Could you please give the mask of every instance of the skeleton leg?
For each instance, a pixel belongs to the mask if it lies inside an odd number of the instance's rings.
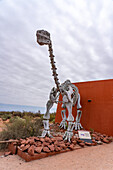
[[[49,112],[52,107],[54,103],[53,102],[49,100],[46,105],[46,112],[44,116],[43,117],[44,120],[43,121],[44,129],[42,133],[41,137],[45,137],[46,135],[50,137],[52,137],[52,135],[50,133],[49,125],[50,113]]]
[[[71,103],[66,103],[66,106],[68,110],[68,116],[67,120],[68,122],[68,126],[67,130],[64,135],[64,137],[63,135],[64,140],[69,140],[67,141],[71,142],[71,139],[73,135],[73,124],[74,118],[72,114],[72,103],[70,102]]]
[[[62,120],[59,126],[61,128],[67,129],[66,128],[67,124],[66,119],[66,113],[65,115],[66,110],[66,106],[63,104],[62,103],[62,108],[63,108],[65,109],[61,111]]]
[[[77,109],[83,108],[82,107],[80,103],[80,94],[78,92],[78,96],[77,105]]]
[[[45,137],[46,135],[50,137],[52,137],[50,133],[49,125],[50,113],[51,112],[49,112],[53,105],[56,101],[57,95],[57,89],[53,87],[51,90],[49,98],[50,100],[49,99],[46,105],[46,112],[44,116],[43,117],[44,121],[43,119],[44,129],[42,133],[42,137]]]
[[[71,139],[73,135],[73,122],[71,121],[68,122],[68,127],[66,132],[65,133],[63,137],[65,142],[67,139],[70,143],[71,141]]]
[[[82,111],[78,109],[82,108],[82,106],[80,104],[80,94],[78,93],[77,107],[77,113],[76,120],[74,124],[74,126],[75,130],[79,130],[83,128],[80,122],[81,117],[82,113]]]
[[[54,103],[50,100],[49,99],[46,105],[46,112],[43,117],[43,119],[48,119],[49,121],[50,117],[50,113],[49,112],[52,107]]]
[[[53,136],[50,134],[49,124],[49,120],[43,120],[44,129],[41,136],[42,137],[48,136],[51,137]]]
[[[81,110],[77,110],[77,114],[75,123],[74,124],[75,130],[79,130],[83,128],[80,122],[81,117],[82,113],[82,111]]]

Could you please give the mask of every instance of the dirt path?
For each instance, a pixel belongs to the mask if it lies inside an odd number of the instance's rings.
[[[44,158],[42,159],[29,162],[26,162],[19,157],[20,156],[15,155],[7,156],[9,157],[0,158],[0,170],[46,170],[44,169],[53,170],[113,170],[113,142],[109,144],[105,144],[101,146],[88,147],[86,148],[68,152],[50,157]]]

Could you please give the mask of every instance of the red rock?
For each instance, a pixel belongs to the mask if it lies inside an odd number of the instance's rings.
[[[57,140],[55,138],[51,138],[51,141],[54,142]]]
[[[77,140],[78,143],[82,143],[83,141],[79,139],[80,140]]]
[[[48,145],[48,148],[51,150],[49,151],[54,151],[55,149],[54,145],[52,144],[53,145]]]
[[[61,148],[57,146],[55,146],[55,151],[58,152],[56,151],[61,151]]]
[[[12,154],[16,154],[17,150],[17,146],[15,145],[12,144],[14,143],[9,143],[8,148],[9,152],[10,150]]]
[[[104,138],[103,141],[105,143],[109,143],[109,140],[106,138]]]
[[[42,143],[46,140],[44,138],[39,138],[39,139]]]
[[[103,133],[103,137],[106,137],[108,135],[104,134]]]
[[[74,144],[69,144],[71,145],[67,147],[70,148],[72,151],[74,148]]]
[[[44,147],[35,147],[35,151],[38,153],[42,153],[41,152],[43,148]]]
[[[70,143],[68,142],[65,143],[66,146],[70,146]]]
[[[12,154],[12,152],[10,151],[6,152],[4,154],[5,157]]]
[[[65,131],[63,130],[62,128],[60,131],[61,133]]]
[[[102,135],[100,134],[102,133],[97,133],[98,136]]]
[[[105,136],[101,135],[99,136],[102,138]]]
[[[50,144],[44,141],[43,144],[43,146],[48,146]]]
[[[91,144],[92,146],[96,146],[98,144],[96,142]]]
[[[57,143],[61,144],[65,144],[64,141],[60,141]]]
[[[32,156],[34,155],[34,151],[35,147],[33,144],[28,150],[28,154]]]
[[[36,144],[34,145],[38,146],[42,146],[42,143],[39,141],[38,141],[34,143]]]
[[[92,139],[92,142],[95,143],[96,143],[96,141]]]
[[[25,144],[29,144],[30,143],[30,139],[28,138],[25,143]]]
[[[96,138],[98,136],[95,134],[91,134],[93,135],[91,136]]]
[[[106,139],[110,141],[108,142],[112,142],[113,141],[113,137],[111,136],[110,136]]]
[[[39,141],[39,137],[34,137],[35,142],[38,141]]]
[[[30,143],[32,146],[35,142],[33,137],[31,140],[30,138]]]
[[[47,153],[51,152],[50,151],[48,147],[43,147],[43,151]]]
[[[62,137],[63,138],[61,134],[58,134],[58,137]]]
[[[30,146],[29,144],[21,148],[23,150],[21,151],[26,151]]]
[[[18,142],[14,141],[16,142],[11,142],[14,144],[12,145],[17,145]]]
[[[26,140],[21,140],[21,144],[26,144]]]
[[[58,141],[56,141],[55,140],[54,145],[58,145]]]
[[[59,146],[64,149],[66,148],[66,145],[62,143],[60,143]]]
[[[78,134],[78,131],[74,131],[74,134]]]
[[[57,137],[56,138],[57,141],[62,141],[63,139],[63,137],[59,136]]]
[[[100,141],[101,139],[101,138],[97,136],[95,139],[96,141]]]
[[[45,141],[49,143],[51,143],[52,142],[50,138],[49,137],[45,137]]]
[[[22,149],[25,145],[26,144],[23,144],[19,147]]]
[[[77,141],[75,140],[71,142],[74,143],[72,144],[76,145]]]
[[[90,146],[93,144],[86,142],[85,141],[85,145]]]
[[[85,145],[85,143],[82,142],[78,144],[81,146],[82,147],[86,146]]]

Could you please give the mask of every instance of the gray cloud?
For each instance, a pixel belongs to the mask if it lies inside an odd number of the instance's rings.
[[[57,67],[61,83],[67,79],[69,79],[73,82],[107,79],[113,78],[113,51],[112,47],[113,41],[113,0],[94,0],[96,1],[82,0],[78,1],[76,0],[68,1],[61,0],[59,1],[55,0],[51,1],[41,0],[32,0],[32,2],[28,0],[2,0],[0,3],[0,103],[8,103],[30,105],[45,106],[51,88],[55,85],[52,76],[48,54],[48,50],[46,46],[41,47],[36,42],[36,29],[43,29],[47,30],[51,33],[51,37],[53,44],[53,48]]]

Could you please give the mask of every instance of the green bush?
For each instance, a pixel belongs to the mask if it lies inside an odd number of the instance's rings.
[[[37,112],[37,113],[34,114],[34,117],[41,117],[43,115],[41,114]]]
[[[15,119],[13,123],[11,124],[6,124],[6,128],[1,132],[0,133],[0,140],[3,141],[1,140],[17,139],[24,138],[32,136],[40,136],[41,134],[42,124],[42,120],[40,119],[31,120],[30,118],[26,117],[26,119],[19,118]],[[0,145],[0,149],[4,148],[5,145]]]
[[[11,123],[16,122],[14,121],[21,118],[18,116],[14,116],[16,117],[11,117],[9,121],[9,123]]]
[[[3,121],[7,121],[5,120],[10,119],[12,115],[10,114],[3,114],[1,117]]]
[[[91,134],[94,132],[94,129],[91,128],[89,129]]]
[[[12,115],[12,112],[6,111],[0,111],[0,117],[3,115],[7,114],[8,115]]]
[[[42,114],[40,112],[37,112],[38,113],[26,112],[26,111],[20,112],[20,111],[11,111],[10,113],[9,111],[0,111],[0,118],[2,118],[3,117],[4,120],[7,120],[7,117],[8,117],[8,119],[13,116],[14,117],[18,116],[19,117],[23,118],[24,116],[31,116],[31,117],[42,117]],[[7,116],[6,116],[7,115]]]
[[[56,113],[51,113],[50,116],[50,122],[55,122],[55,119]]]

